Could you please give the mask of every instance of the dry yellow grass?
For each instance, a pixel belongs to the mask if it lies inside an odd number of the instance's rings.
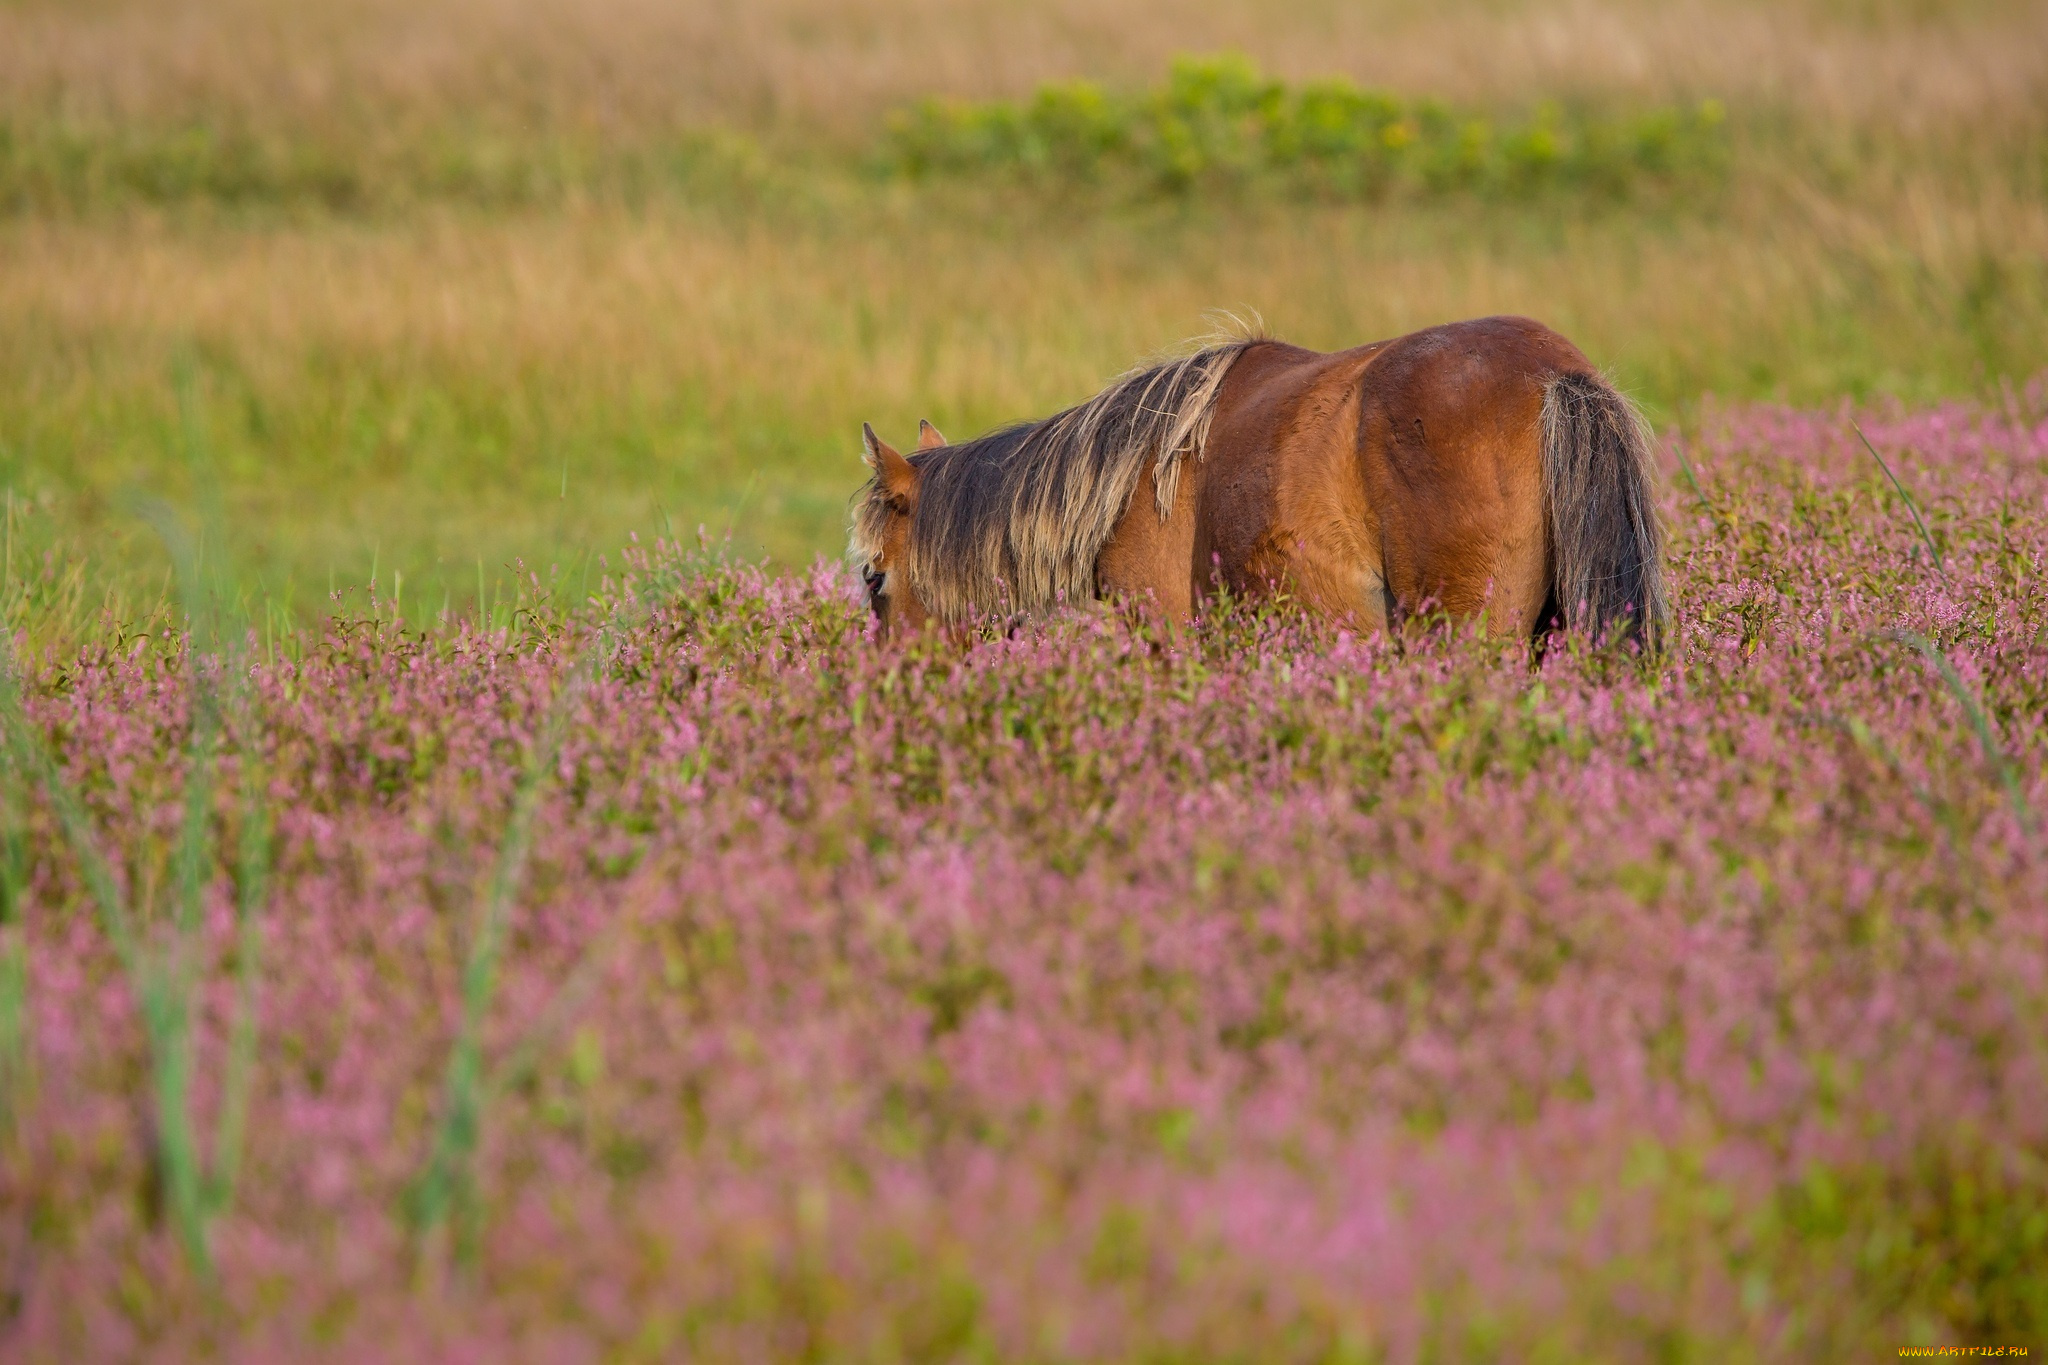
[[[224,108],[258,118],[386,123],[394,117],[486,114],[621,128],[683,120],[833,124],[864,120],[916,93],[1017,94],[1043,80],[1081,74],[1134,83],[1151,79],[1173,54],[1238,48],[1290,78],[1330,74],[1477,103],[1585,93],[1647,98],[1681,90],[1904,128],[2035,116],[2048,75],[2048,9],[2025,0],[1624,0],[1505,4],[1484,0],[1308,0],[1280,7],[1235,0],[1041,0],[996,4],[949,0],[338,0],[17,0],[0,11],[0,88],[15,105],[56,97],[71,109],[137,116]]]

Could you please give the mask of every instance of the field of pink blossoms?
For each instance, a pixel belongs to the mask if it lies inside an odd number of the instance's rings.
[[[175,641],[133,638],[32,667],[9,702],[0,983],[0,1356],[8,1360],[892,1361],[1829,1361],[1888,1358],[1912,1343],[2048,1346],[2048,393],[1991,406],[1856,414],[1911,504],[1836,412],[1713,409],[1669,471],[1677,643],[1659,667],[1442,631],[1395,644],[1243,609],[1176,639],[1093,617],[968,649],[876,646],[849,574],[777,579],[664,547],[630,552],[593,603],[535,605],[510,632],[455,622],[422,637],[368,610],[298,647],[191,659]]]

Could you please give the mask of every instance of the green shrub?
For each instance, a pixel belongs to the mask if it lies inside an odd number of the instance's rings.
[[[1265,76],[1245,57],[1228,55],[1177,59],[1161,88],[1119,96],[1088,82],[1049,83],[1024,102],[927,98],[890,120],[886,153],[891,166],[908,175],[1010,173],[1050,182],[1093,183],[1121,179],[1155,192],[1185,192],[1198,186],[1265,185],[1333,197],[1374,199],[1396,192],[1525,195],[1562,187],[1622,196],[1642,186],[1710,182],[1725,165],[1724,111],[1715,101],[1615,118],[1544,105],[1523,122],[1505,125],[1335,79],[1292,86]]]

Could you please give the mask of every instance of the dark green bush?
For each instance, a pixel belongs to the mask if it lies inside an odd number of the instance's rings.
[[[1395,192],[1529,194],[1556,187],[1623,195],[1641,186],[1697,183],[1717,177],[1725,163],[1724,114],[1717,102],[1614,118],[1543,105],[1523,122],[1501,126],[1427,100],[1410,100],[1336,79],[1291,86],[1263,75],[1248,58],[1229,56],[1179,58],[1161,88],[1122,96],[1085,81],[1049,83],[1024,102],[928,98],[891,118],[887,146],[889,163],[907,175],[1009,173],[1055,182],[1090,183],[1125,180],[1156,191],[1183,192],[1200,185],[1259,183],[1346,198],[1376,198]]]

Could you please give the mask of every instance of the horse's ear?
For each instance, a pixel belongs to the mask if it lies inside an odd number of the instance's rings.
[[[942,433],[930,421],[920,419],[919,430],[918,449],[922,451],[944,446],[948,444]]]
[[[868,423],[863,423],[863,438],[866,462],[874,472],[881,487],[890,498],[907,502],[914,496],[918,473],[904,456],[879,438]]]

